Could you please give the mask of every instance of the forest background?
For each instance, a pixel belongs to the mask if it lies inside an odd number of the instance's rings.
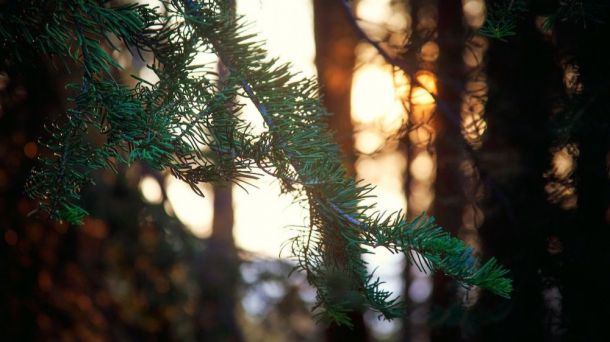
[[[443,341],[474,340],[595,340],[604,337],[603,314],[592,314],[594,308],[608,313],[608,282],[603,275],[610,258],[603,250],[609,233],[608,180],[609,141],[607,93],[609,68],[599,48],[608,38],[607,6],[593,2],[409,1],[360,1],[355,4],[338,1],[294,1],[237,1],[237,12],[246,16],[267,39],[269,50],[309,75],[319,75],[325,105],[333,115],[328,121],[346,156],[345,164],[350,172],[374,184],[382,210],[405,209],[412,218],[427,210],[442,226],[490,257],[494,256],[510,269],[515,289],[510,300],[474,290],[467,292],[441,274],[431,277],[394,255],[378,255],[370,261],[392,291],[401,292],[409,301],[408,316],[389,322],[379,321],[376,315],[366,311],[353,314],[354,328],[318,325],[311,319],[312,290],[298,272],[287,278],[292,265],[275,257],[291,232],[285,226],[302,224],[303,211],[279,195],[278,184],[264,178],[246,193],[238,187],[204,186],[205,198],[193,197],[188,186],[143,163],[117,173],[101,171],[83,197],[90,215],[79,227],[28,215],[36,206],[22,191],[40,148],[37,139],[45,132],[40,113],[59,111],[66,106],[62,85],[69,76],[49,65],[46,72],[3,70],[0,76],[0,179],[2,227],[2,330],[10,337],[36,339],[318,340],[323,339]],[[118,53],[114,57],[131,72],[147,80],[146,55],[140,60]]]

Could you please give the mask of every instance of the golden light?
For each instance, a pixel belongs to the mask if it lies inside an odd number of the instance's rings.
[[[172,176],[168,176],[165,181],[166,193],[172,209],[175,214],[186,226],[195,235],[201,238],[206,238],[211,234],[211,230],[213,219],[213,192],[210,184],[204,184],[200,186],[201,191],[204,193],[205,197],[201,197],[194,193],[188,184]]]
[[[234,235],[236,245],[249,251],[268,257],[278,257],[285,242],[296,235],[291,227],[306,225],[307,209],[293,203],[293,197],[289,195],[282,195],[278,181],[270,176],[264,176],[255,182],[256,187],[246,186],[247,192],[238,187],[233,187],[233,207],[235,212]],[[284,254],[289,254],[289,251],[284,251]]]
[[[264,41],[270,57],[279,57],[281,62],[291,62],[294,72],[300,72],[299,77],[313,77],[317,74],[314,62],[315,52],[315,45],[313,27],[313,8],[310,0],[266,0],[262,1],[236,0],[237,15],[245,17],[245,21],[249,23],[249,31],[257,36],[253,39]],[[277,257],[283,242],[295,234],[287,226],[292,225],[303,225],[302,219],[306,214],[301,207],[292,204],[292,196],[279,196],[279,185],[267,176],[253,182],[254,187],[247,186],[248,193],[237,187],[233,187],[233,198],[234,220],[233,233],[236,245],[240,248],[252,252],[259,253],[267,257]],[[165,209],[169,211],[173,209],[178,217],[200,236],[204,237],[210,235],[213,216],[213,191],[208,186],[202,189],[208,196],[204,199],[188,196],[192,191],[179,182],[168,195],[172,206]],[[267,131],[261,116],[249,99],[239,98],[240,104],[244,105],[241,112],[242,118],[250,123],[255,133]],[[205,52],[200,52],[193,64],[214,64],[217,57]]]
[[[410,89],[410,81],[408,75],[402,70],[396,70],[393,74],[394,90],[398,98],[402,100],[407,100]]]
[[[578,196],[572,179],[570,179],[576,166],[576,162],[575,158],[579,153],[578,146],[571,144],[556,149],[552,151],[551,172],[545,176],[550,177],[550,181],[546,184],[545,189],[549,195],[549,200],[553,203],[559,203],[564,210],[569,210],[577,207]]]
[[[485,20],[485,15],[486,9],[484,0],[467,0],[463,2],[463,10],[464,16],[468,25],[472,27],[477,29],[481,27]]]
[[[407,13],[403,11],[393,11],[392,15],[386,19],[386,24],[390,30],[397,32],[406,31],[411,24],[411,16]]]
[[[290,62],[293,66],[295,71],[301,72],[305,77],[316,76],[316,68],[314,63],[315,53],[315,43],[313,27],[313,8],[310,0],[236,0],[237,15],[243,15],[250,24],[251,32],[259,34],[256,39],[262,38],[266,41],[265,45],[271,57],[279,57],[281,62]]]
[[[352,113],[352,119],[357,123],[370,124],[383,117],[386,113],[391,112],[397,101],[394,96],[395,92],[394,88],[393,77],[388,68],[377,65],[368,65],[359,69],[354,73],[351,99]]]
[[[440,54],[440,50],[438,45],[436,42],[432,41],[427,41],[421,48],[421,53],[420,51],[421,58],[423,61],[428,62],[435,62],[438,58]]]
[[[437,79],[434,73],[426,70],[421,70],[416,73],[416,79],[421,86],[429,93],[436,95],[437,93]],[[433,97],[431,102],[435,102],[434,101]]]
[[[357,177],[375,186],[371,193],[376,198],[366,198],[361,205],[376,205],[375,209],[384,212],[393,212],[401,209],[406,211],[407,203],[404,188],[404,174],[408,165],[403,151],[397,151],[396,134],[407,122],[407,112],[410,108],[411,81],[405,73],[384,63],[376,50],[369,45],[361,45],[356,48],[357,66],[353,76],[351,101],[352,111],[352,121],[355,127],[354,144],[357,150],[367,153],[376,152],[373,156],[360,155],[355,164]],[[406,9],[391,0],[359,0],[357,8],[357,16],[364,21],[360,23],[373,39],[387,39],[386,49],[393,54],[392,46],[402,46],[411,23],[411,18]],[[401,271],[404,267],[404,257],[398,254],[392,254],[379,249],[370,250],[375,253],[362,256],[369,263],[368,267],[385,280],[384,289],[402,293],[404,284]],[[366,321],[374,334],[386,335],[390,332],[399,329],[394,323],[381,324],[377,319],[370,320],[365,317]],[[400,32],[393,33],[386,37],[386,31],[380,27]]]
[[[411,96],[411,104],[414,105],[430,105],[435,103],[434,97],[430,94],[430,92],[425,89],[421,87],[414,87]]]
[[[463,98],[461,110],[462,126],[462,134],[469,144],[475,148],[479,148],[482,143],[482,138],[487,128],[487,123],[484,119],[483,116],[485,109],[485,100],[487,96],[487,85],[485,79],[481,77],[481,79],[468,81],[466,85],[466,94]]]
[[[568,93],[572,94],[576,94],[582,92],[582,84],[579,80],[580,76],[580,72],[578,66],[573,64],[566,64],[564,67],[564,76],[563,80],[564,86],[568,92]]]
[[[487,125],[486,121],[482,118],[480,113],[472,113],[467,115],[462,118],[463,134],[468,142],[474,145],[479,145],[479,144],[484,133],[486,131]]]
[[[426,152],[422,152],[417,154],[417,155],[411,163],[410,168],[410,172],[413,177],[417,180],[422,182],[429,181],[433,178],[434,174],[434,161],[430,153]]]
[[[358,177],[376,186],[372,193],[376,198],[365,199],[362,204],[376,204],[378,210],[391,212],[401,209],[405,210],[407,205],[404,193],[404,179],[403,175],[406,168],[406,161],[403,154],[398,151],[392,151],[377,155],[373,158],[369,157],[363,157],[359,158],[355,165]]]
[[[391,17],[392,13],[391,6],[390,7],[391,0],[360,0],[356,9],[357,16],[364,21],[368,22],[379,23],[385,23],[388,18]]]
[[[416,146],[427,146],[431,143],[434,138],[434,131],[429,127],[425,125],[422,125],[410,130],[408,135],[411,142]],[[434,107],[433,105],[429,105],[433,112]],[[420,109],[416,107],[413,112],[417,112],[415,109]]]
[[[564,147],[553,154],[552,162],[553,168],[553,172],[556,177],[560,179],[565,179],[569,177],[572,173],[574,169],[574,159],[572,154],[570,154],[569,147]]]
[[[428,209],[434,199],[434,194],[433,189],[429,186],[431,185],[420,182],[411,183],[409,191],[409,200],[408,198],[409,211],[417,213],[422,212]]]
[[[140,181],[138,187],[145,201],[152,204],[160,204],[163,199],[162,191],[161,187],[156,179],[151,176],[144,176]]]
[[[372,129],[368,129],[359,132],[354,135],[355,139],[355,147],[358,152],[366,154],[370,154],[376,151],[382,147],[384,143],[384,137],[377,131]]]
[[[469,44],[469,48],[463,50],[463,60],[468,68],[476,68],[482,63],[484,55],[487,50],[489,46],[489,42],[487,38],[477,35],[470,40]]]

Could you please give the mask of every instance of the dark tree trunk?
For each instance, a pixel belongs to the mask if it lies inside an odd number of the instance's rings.
[[[609,11],[607,6],[592,14],[606,19],[601,22],[571,22],[559,23],[556,32],[557,44],[564,57],[578,67],[579,81],[582,85],[582,92],[573,97],[576,107],[568,113],[568,127],[573,133],[573,141],[579,149],[575,174],[577,206],[573,223],[564,233],[563,244],[566,264],[562,288],[564,295],[565,326],[567,341],[604,341],[608,339],[607,319],[610,315],[610,300],[608,294],[610,287],[610,278],[602,275],[610,266],[610,254],[607,246],[610,239],[610,185],[609,178],[610,148],[610,65],[606,54],[597,49],[607,38],[610,33]]]
[[[212,233],[207,243],[206,249],[198,259],[195,264],[199,271],[198,276],[201,286],[200,302],[197,312],[197,320],[198,338],[202,340],[219,341],[232,341],[236,342],[244,340],[236,316],[236,308],[238,304],[237,293],[240,276],[239,271],[239,260],[233,237],[233,223],[232,190],[231,186],[214,186],[214,215]]]
[[[535,26],[535,17],[530,13],[524,18],[516,35],[507,41],[492,40],[488,55],[487,68],[489,95],[485,116],[488,126],[480,154],[482,170],[486,173],[486,197],[483,202],[485,218],[479,231],[484,255],[496,257],[511,270],[510,275],[513,279],[514,291],[509,301],[484,292],[472,314],[476,317],[472,322],[480,326],[478,336],[479,341],[543,341],[545,337],[545,326],[543,318],[546,310],[543,295],[545,288],[544,280],[550,270],[549,256],[546,251],[548,237],[555,233],[556,213],[547,199],[545,173],[550,167],[550,150],[552,139],[550,124],[554,102],[562,93],[561,72],[555,64],[552,47]]]
[[[334,136],[340,146],[345,157],[344,163],[350,175],[355,175],[354,166],[355,159],[354,152],[353,128],[351,120],[351,91],[353,71],[355,64],[355,49],[358,39],[347,19],[339,1],[314,0],[314,24],[316,47],[316,64],[323,102],[325,106],[332,115],[328,122],[330,129],[336,132]],[[366,341],[370,339],[361,311],[356,311],[351,314],[350,318],[354,325],[352,328],[331,324],[326,330],[325,334],[328,341]]]
[[[347,19],[339,1],[314,0],[314,24],[316,48],[315,64],[317,68],[323,103],[329,112],[333,114],[328,121],[329,127],[336,133],[334,136],[346,158],[344,163],[350,173],[354,175],[354,164],[355,160],[354,151],[353,128],[351,120],[351,92],[353,73],[356,58],[355,49],[358,39]]]
[[[436,24],[429,25],[435,18],[428,17],[437,15],[433,9],[437,6],[437,1],[423,0],[414,0],[405,2],[411,12],[412,31],[403,57],[412,83],[412,89],[415,84],[415,73],[419,70],[434,70],[436,61],[422,61],[421,56],[422,47],[427,43],[435,40]],[[407,305],[407,314],[402,320],[402,328],[400,334],[400,341],[412,341],[421,339],[425,340],[429,338],[428,322],[429,308],[429,300],[423,303],[417,303],[411,300],[408,293],[414,279],[411,271],[414,266],[411,262],[407,262],[403,274],[405,286],[405,301]],[[405,175],[404,190],[407,201],[407,219],[412,220],[422,212],[412,209],[416,206],[410,201],[413,199],[412,190],[417,181],[410,175],[411,164],[418,154],[428,150],[435,151],[431,140],[428,144],[417,142],[412,139],[411,132],[421,126],[426,126],[431,132],[434,122],[418,122],[413,114],[414,110],[413,105],[409,114],[408,132],[402,140],[402,145],[406,155],[407,165]]]
[[[462,56],[465,46],[466,33],[463,21],[462,3],[458,1],[439,1],[438,6],[438,42],[440,53],[438,61],[438,100],[435,120],[436,136],[435,147],[437,166],[435,188],[435,199],[432,211],[440,226],[457,236],[461,225],[463,210],[466,204],[464,176],[461,165],[466,159],[465,151],[466,143],[461,135],[460,116],[463,89],[466,79],[465,67]],[[432,326],[430,335],[431,341],[460,341],[459,318],[452,314],[458,300],[456,283],[443,274],[437,272],[434,276],[433,291],[431,301]]]
[[[225,185],[214,185],[213,219],[212,232],[206,250],[200,257],[202,262],[197,265],[199,272],[198,277],[203,285],[201,291],[197,317],[198,339],[203,340],[237,342],[244,340],[237,320],[236,311],[238,303],[237,294],[240,277],[239,270],[239,261],[233,235],[234,217],[232,187],[230,183]],[[220,78],[219,83],[223,83],[229,75],[229,70],[220,62],[218,66]],[[235,0],[227,0],[233,11],[233,16],[235,11]]]

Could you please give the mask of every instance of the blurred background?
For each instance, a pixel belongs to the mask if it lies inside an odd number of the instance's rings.
[[[291,273],[292,264],[282,246],[293,234],[291,228],[306,223],[307,210],[280,193],[279,182],[265,175],[244,189],[200,184],[205,197],[195,195],[186,183],[139,163],[117,174],[107,171],[95,175],[96,185],[85,190],[85,208],[92,214],[78,227],[27,216],[36,206],[23,195],[23,185],[39,151],[37,139],[44,133],[42,117],[59,114],[65,108],[63,83],[70,78],[49,65],[47,74],[25,70],[0,70],[0,274],[2,334],[12,340],[101,341],[105,340],[250,341],[511,341],[518,340],[561,341],[579,337],[597,338],[602,319],[589,313],[590,305],[609,289],[602,267],[610,265],[601,241],[609,236],[608,181],[609,145],[606,104],[608,65],[587,52],[609,29],[604,21],[591,32],[570,31],[568,22],[553,29],[542,25],[554,2],[535,2],[522,18],[516,35],[508,40],[490,40],[477,33],[494,1],[358,0],[346,8],[340,0],[236,0],[236,9],[267,44],[270,54],[290,63],[304,77],[318,77],[325,105],[334,115],[328,121],[345,155],[344,163],[352,175],[376,186],[373,199],[381,211],[405,210],[410,219],[425,211],[435,216],[440,225],[472,246],[484,257],[496,257],[511,270],[515,291],[511,300],[463,288],[442,275],[431,276],[406,263],[403,256],[380,251],[364,257],[392,291],[408,298],[408,316],[387,323],[372,312],[355,312],[353,329],[315,323],[310,314],[316,294],[301,273]],[[576,97],[589,99],[578,119],[586,123],[585,128],[564,138],[565,125],[559,119]],[[126,68],[125,83],[131,73],[155,82],[145,62],[124,52],[113,55]],[[247,104],[242,114],[264,130],[256,109]],[[199,62],[215,62],[215,57],[202,53]],[[610,306],[597,302],[606,313]]]

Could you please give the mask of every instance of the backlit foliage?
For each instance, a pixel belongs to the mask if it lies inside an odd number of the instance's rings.
[[[81,76],[78,81],[68,84],[70,109],[59,118],[47,118],[47,135],[41,139],[46,149],[27,184],[27,194],[40,201],[40,208],[55,219],[78,223],[88,214],[80,205],[80,191],[92,183],[92,174],[97,170],[129,165],[136,161],[143,161],[158,169],[166,169],[200,193],[198,184],[202,182],[232,182],[242,186],[262,172],[271,174],[280,181],[283,191],[294,195],[296,201],[309,206],[309,223],[288,245],[295,258],[297,267],[317,290],[317,315],[349,325],[348,313],[354,302],[367,306],[389,319],[403,315],[404,302],[380,287],[381,281],[368,271],[361,255],[377,247],[404,254],[421,269],[443,272],[457,279],[466,287],[478,286],[507,297],[511,290],[511,281],[505,277],[507,271],[492,260],[481,263],[464,244],[446,233],[424,214],[410,223],[401,212],[386,215],[360,203],[372,188],[347,176],[339,151],[324,123],[329,113],[319,104],[317,82],[292,74],[290,65],[282,65],[267,56],[264,46],[240,18],[236,19],[226,1],[216,0],[193,1],[166,0],[156,9],[140,5],[117,5],[113,2],[88,0],[46,1],[23,0],[0,3],[0,69],[6,64],[32,69],[30,55],[45,56],[58,67]],[[127,50],[136,58],[143,54],[153,55],[155,61],[148,67],[160,81],[151,83],[134,76],[136,85],[132,87],[118,81],[119,64],[112,56],[112,51]],[[240,118],[239,96],[247,98],[255,105],[266,125],[266,132],[254,134],[249,123]],[[226,77],[219,77],[216,65],[195,65],[195,57],[201,51],[216,54],[227,73]]]

